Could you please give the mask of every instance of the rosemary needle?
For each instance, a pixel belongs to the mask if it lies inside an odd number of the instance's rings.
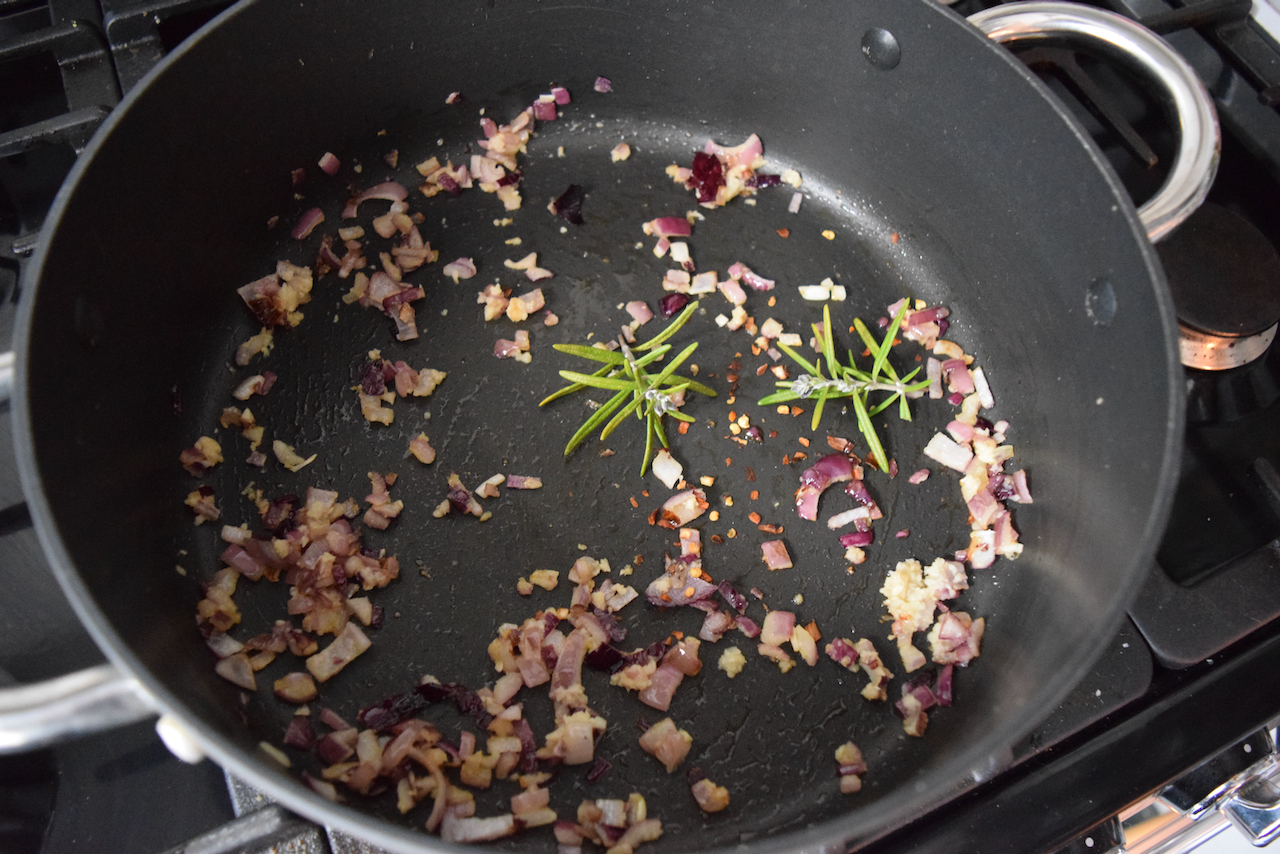
[[[604,440],[633,413],[645,422],[646,440],[640,475],[645,474],[655,450],[655,442],[663,448],[669,447],[661,419],[668,414],[681,421],[694,421],[692,417],[679,411],[677,402],[685,392],[691,391],[710,397],[717,396],[712,388],[674,373],[697,349],[697,341],[689,344],[656,373],[651,374],[645,369],[665,358],[673,348],[666,341],[683,327],[692,316],[699,303],[693,302],[661,332],[649,340],[631,347],[621,341],[618,351],[577,344],[557,344],[553,347],[560,352],[605,364],[591,374],[562,369],[560,376],[571,383],[545,398],[540,406],[586,388],[593,388],[616,392],[607,402],[596,409],[571,437],[564,451],[566,457],[583,444],[592,433],[603,425],[599,436]]]
[[[787,346],[777,345],[806,372],[793,381],[778,382],[779,391],[759,400],[761,406],[817,397],[810,429],[816,429],[828,400],[850,398],[859,428],[870,450],[870,458],[883,472],[889,469],[888,457],[871,419],[894,403],[899,402],[899,416],[904,420],[911,420],[907,398],[929,387],[929,379],[911,383],[919,367],[900,379],[888,361],[888,355],[907,312],[909,301],[905,300],[889,325],[883,340],[877,341],[861,319],[855,319],[854,326],[872,359],[870,370],[859,370],[851,350],[847,366],[836,358],[829,307],[824,306],[823,323],[820,329],[814,324],[814,331],[820,342],[820,358],[812,363]],[[888,393],[888,397],[872,406],[869,395],[876,392]],[[824,365],[831,376],[823,375]]]

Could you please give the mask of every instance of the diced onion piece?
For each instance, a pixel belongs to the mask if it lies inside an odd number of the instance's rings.
[[[669,488],[674,488],[681,478],[683,473],[683,467],[670,453],[668,449],[662,448],[655,454],[652,464],[652,472]]]
[[[218,660],[214,672],[236,685],[250,691],[256,690],[256,682],[253,669],[248,656],[245,652],[240,652]]]
[[[340,161],[335,155],[330,152],[326,152],[318,162],[319,167],[327,174],[331,176],[335,175],[340,167]]]
[[[320,208],[312,208],[302,214],[291,232],[291,238],[298,240],[306,239],[318,225],[324,221],[324,215]]]
[[[711,813],[720,811],[728,807],[731,799],[728,790],[705,777],[691,787],[691,791],[700,808],[705,812]]]
[[[768,568],[772,571],[791,568],[793,564],[783,541],[779,540],[762,542],[762,554]]]
[[[308,671],[320,682],[325,682],[339,672],[348,664],[371,646],[371,642],[355,623],[349,621],[340,634],[323,650],[307,658],[305,663]]]
[[[792,631],[796,625],[796,616],[793,612],[776,609],[769,612],[766,616],[760,634],[760,641],[771,646],[779,646],[790,641],[792,637]]]
[[[461,257],[456,260],[445,265],[442,269],[443,274],[453,279],[456,284],[462,279],[469,279],[477,274],[477,269],[472,258],[466,257]]]
[[[965,471],[973,457],[972,451],[958,444],[943,433],[937,433],[930,440],[923,449],[924,455],[948,467],[961,472]]]
[[[425,433],[421,433],[409,442],[409,452],[420,462],[424,464],[430,464],[436,459],[436,452],[429,443],[428,438]]]
[[[316,453],[305,459],[300,456],[293,447],[280,440],[274,440],[272,447],[276,457],[290,472],[297,472],[317,458]]]
[[[668,717],[652,725],[639,739],[640,747],[661,761],[669,773],[673,772],[687,755],[692,745],[692,737],[687,731],[677,728],[672,719]]]
[[[678,528],[703,515],[709,507],[705,492],[699,488],[691,488],[682,491],[671,497],[657,510],[649,518],[650,523],[666,528],[673,529]]]
[[[309,702],[317,696],[317,689],[311,674],[300,672],[290,672],[274,682],[274,692],[277,697],[287,702],[298,704]]]

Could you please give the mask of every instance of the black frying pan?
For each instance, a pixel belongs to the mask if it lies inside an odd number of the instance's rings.
[[[598,784],[564,768],[552,804],[570,818],[580,799],[643,793],[667,831],[651,850],[854,846],[875,838],[1003,766],[1007,748],[1063,697],[1109,639],[1144,572],[1165,514],[1182,420],[1174,325],[1160,270],[1131,206],[1094,150],[1022,67],[949,11],[925,2],[695,4],[583,3],[242,3],[177,52],[114,113],[60,196],[24,287],[15,414],[27,497],[54,568],[97,641],[190,729],[212,757],[298,811],[397,851],[438,844],[418,831],[429,806],[402,819],[386,797],[335,808],[259,751],[258,742],[278,743],[291,711],[262,689],[250,698],[217,676],[192,619],[200,585],[218,567],[216,529],[194,528],[180,501],[194,483],[177,465],[178,451],[212,429],[244,370],[228,369],[233,348],[258,328],[233,292],[285,259],[310,264],[348,189],[395,177],[414,187],[412,164],[436,152],[457,158],[478,133],[478,109],[503,122],[558,82],[576,99],[530,143],[521,209],[507,228],[491,195],[411,200],[442,260],[411,278],[426,285],[417,342],[397,344],[385,316],[340,303],[347,284],[320,277],[305,320],[262,363],[282,379],[254,408],[272,436],[320,457],[302,472],[245,469],[240,438],[219,433],[232,461],[209,474],[228,522],[256,521],[239,492],[250,478],[270,496],[316,485],[363,498],[369,471],[397,471],[405,513],[389,531],[365,537],[401,557],[402,578],[374,596],[388,614],[370,652],[323,688],[320,703],[347,716],[430,675],[475,686],[493,677],[484,649],[497,625],[567,601],[566,589],[522,599],[514,581],[537,567],[566,571],[581,551],[635,566],[637,587],[654,577],[674,536],[645,522],[667,491],[638,475],[640,427],[629,422],[602,448],[594,441],[565,461],[562,446],[588,412],[578,397],[536,407],[575,363],[550,345],[614,333],[631,298],[656,303],[664,262],[653,257],[638,224],[694,205],[662,172],[713,138],[730,145],[759,132],[772,165],[802,172],[806,199],[798,215],[786,214],[789,189],[761,191],[758,205],[710,211],[691,239],[700,269],[722,270],[738,259],[780,282],[774,309],[754,294],[747,308],[798,329],[820,317],[794,287],[832,276],[850,291],[836,324],[875,318],[904,294],[952,308],[952,336],[984,365],[1037,501],[1016,511],[1027,554],[979,572],[959,605],[989,622],[981,659],[956,676],[956,705],[934,715],[925,739],[907,738],[887,706],[860,699],[861,682],[827,661],[783,675],[739,638],[703,647],[708,667],[680,690],[670,713],[695,739],[686,767],[669,777],[636,746],[637,721],[661,717],[588,673],[587,692],[611,725],[597,748],[614,766]],[[726,304],[716,295],[674,342],[702,342],[694,361],[722,396],[686,408],[699,421],[673,444],[689,475],[712,474],[721,521],[699,520],[705,539],[735,526],[739,535],[707,550],[706,568],[835,635],[872,637],[898,674],[877,588],[896,560],[947,555],[967,542],[966,513],[950,472],[915,487],[873,473],[869,484],[886,511],[868,562],[850,577],[831,534],[789,508],[801,465],[781,465],[800,437],[857,436],[852,417],[829,412],[819,429],[753,404],[771,390],[744,335],[730,336],[711,320]],[[534,329],[532,365],[495,361],[491,344],[512,328],[482,322],[474,293],[488,281],[519,282],[499,261],[531,251],[556,277],[544,283],[560,326]],[[367,425],[350,388],[368,349],[450,372],[432,399],[399,403],[393,426]],[[453,470],[470,486],[499,471],[543,477],[540,493],[503,492],[490,522],[431,515]],[[923,400],[911,425],[880,419],[891,453],[906,472],[924,465],[919,450],[951,410]],[[632,604],[622,615],[635,645],[699,627],[702,614]],[[283,615],[284,588],[242,582],[243,636]],[[860,795],[838,795],[832,750],[848,738],[861,745],[871,767]],[[758,554],[763,535],[744,516],[752,509],[781,526],[796,568],[769,574]],[[734,794],[729,811],[706,817],[685,792],[684,770],[695,765]],[[543,206],[572,182],[586,188],[581,227],[553,217]],[[729,408],[778,436],[743,447],[727,439]],[[462,254],[486,264],[476,279],[454,286],[438,265]],[[289,224],[312,204],[329,219],[306,243],[288,238]],[[713,664],[729,642],[749,653],[747,670],[730,682]],[[430,468],[404,458],[408,439],[425,429],[440,455]],[[724,375],[737,352],[748,365],[732,405]],[[504,810],[510,784],[479,796],[480,815]],[[328,149],[345,164],[332,180],[311,165]],[[470,723],[441,707],[427,713],[450,733]],[[297,664],[283,659],[258,675],[263,685]],[[289,171],[302,165],[311,174],[295,200]],[[546,833],[509,842],[511,848],[553,845]],[[635,153],[618,165],[607,154],[624,138]],[[1092,311],[1100,294],[1114,294],[1114,313]],[[611,95],[591,91],[597,74],[613,79]]]

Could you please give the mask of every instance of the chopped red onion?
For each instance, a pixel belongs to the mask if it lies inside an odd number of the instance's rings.
[[[724,166],[716,156],[705,152],[696,152],[692,163],[690,180],[691,188],[697,190],[697,199],[699,203],[715,202],[718,190],[725,185]]]
[[[569,91],[563,87],[557,86],[552,88],[550,93],[553,97],[555,103],[559,105],[567,104],[571,102],[571,97]]]
[[[735,627],[736,621],[733,616],[718,610],[710,610],[706,614],[698,635],[700,639],[710,642],[718,642],[724,634]]]
[[[924,447],[923,452],[926,456],[944,465],[957,471],[964,472],[973,458],[973,452],[958,444],[943,433],[936,433]]]
[[[290,721],[284,735],[283,742],[287,746],[302,750],[310,750],[317,740],[307,715],[295,715]]]
[[[690,297],[684,294],[678,293],[670,293],[664,295],[659,302],[660,313],[664,319],[669,319],[680,313],[690,302]]]
[[[843,454],[831,454],[823,457],[800,475],[800,486],[796,494],[796,507],[801,518],[813,521],[817,520],[817,508],[819,497],[831,484],[854,479],[853,463],[850,458]]]
[[[668,557],[668,565],[665,572],[646,587],[646,597],[651,604],[660,607],[667,607],[694,604],[711,598],[717,591],[716,587],[702,578],[691,574],[692,564],[683,559],[672,561]],[[691,558],[692,563],[696,566],[696,558]]]
[[[650,516],[649,523],[674,530],[701,516],[709,507],[705,492],[699,488],[690,488],[677,493],[665,501],[661,507]]]
[[[950,359],[943,362],[941,366],[943,378],[948,381],[948,387],[954,392],[964,395],[973,393],[974,389],[973,379],[967,365],[963,359]]]
[[[682,217],[667,216],[657,218],[647,223],[649,232],[661,238],[673,237],[690,236],[692,227],[688,220]]]
[[[461,257],[456,260],[445,264],[442,270],[443,274],[453,279],[456,283],[463,279],[469,279],[477,274],[477,269],[472,258],[465,257]]]
[[[717,588],[720,594],[724,599],[726,603],[735,609],[740,614],[744,613],[748,604],[745,596],[738,591],[736,589],[731,582],[726,579],[720,582]]]
[[[762,291],[773,290],[776,281],[767,279],[755,273],[744,264],[739,262],[731,265],[728,272],[733,279],[742,281],[754,289]]]
[[[980,401],[983,407],[989,409],[995,407],[995,401],[984,373],[983,368],[979,367],[972,370],[972,380]]]
[[[839,539],[841,545],[846,548],[853,547],[863,547],[871,544],[874,539],[874,533],[870,530],[865,531],[857,531],[842,535]]]
[[[647,705],[660,711],[667,711],[676,690],[684,679],[684,674],[675,665],[663,662],[657,669],[651,678],[650,685],[639,693],[638,699]]]
[[[852,642],[842,638],[835,638],[826,645],[825,652],[832,660],[849,670],[856,670],[859,654]]]
[[[319,167],[327,174],[331,176],[335,175],[340,167],[340,162],[338,158],[330,152],[326,152],[318,162]]]
[[[584,195],[583,187],[572,183],[565,191],[550,204],[549,208],[551,212],[561,217],[572,224],[580,225],[584,222],[581,211]]]
[[[498,358],[510,358],[520,353],[521,349],[517,342],[505,339],[499,339],[495,342],[494,349],[494,355]]]
[[[765,542],[761,544],[763,557],[768,568],[772,571],[791,568],[793,564],[783,541],[779,540]]]
[[[773,646],[778,646],[789,641],[796,623],[796,616],[793,612],[774,609],[767,614],[759,637],[761,642]]]
[[[927,480],[930,475],[930,471],[926,468],[922,468],[913,473],[908,479],[908,482],[914,485],[917,485]]]
[[[936,682],[933,688],[933,692],[940,706],[947,707],[952,704],[952,687],[954,666],[951,664],[947,664],[939,671]]]
[[[632,318],[640,324],[646,323],[653,318],[653,313],[644,301],[633,301],[626,304],[625,309]]]
[[[291,233],[293,239],[300,240],[305,238],[310,235],[314,228],[324,221],[324,215],[320,208],[312,208],[301,215]]]
[[[593,88],[597,93],[607,93],[612,91],[612,84],[610,79],[602,76],[596,78]]]
[[[1020,503],[1028,504],[1033,502],[1032,496],[1029,489],[1025,470],[1017,470],[1011,476],[1015,493],[1009,497]]]
[[[835,530],[845,526],[859,519],[866,520],[870,520],[870,511],[868,507],[859,506],[835,515],[828,519],[827,526],[830,530]]]
[[[538,99],[532,104],[533,114],[535,118],[541,121],[554,121],[558,119],[555,100],[545,101]]]
[[[803,194],[797,191],[793,195],[788,206],[788,212],[795,214],[799,211],[803,198]]]
[[[372,199],[390,201],[394,203],[403,201],[407,198],[408,192],[403,185],[393,181],[387,181],[359,193],[347,202],[342,211],[342,218],[347,219],[356,217],[358,207],[362,202]]]

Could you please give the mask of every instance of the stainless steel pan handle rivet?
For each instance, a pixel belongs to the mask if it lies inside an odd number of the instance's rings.
[[[164,714],[159,717],[155,725],[156,732],[169,751],[178,759],[188,764],[197,764],[207,757],[203,749],[184,724],[170,714]]]
[[[1052,39],[1085,42],[1101,52],[1150,76],[1167,94],[1180,126],[1180,144],[1169,174],[1159,191],[1137,211],[1153,244],[1171,233],[1204,201],[1216,173],[1220,151],[1220,130],[1212,100],[1193,68],[1163,40],[1149,30],[1116,13],[1075,3],[1034,1],[1004,4],[972,15],[967,19],[993,40],[1005,44],[1016,41]]]
[[[872,66],[880,70],[892,70],[901,62],[901,47],[895,36],[886,29],[875,27],[866,31],[861,38],[860,47],[863,54]]]

